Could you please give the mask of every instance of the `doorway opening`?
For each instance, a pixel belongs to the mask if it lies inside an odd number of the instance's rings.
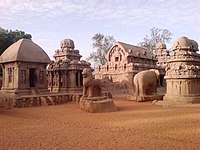
[[[29,73],[29,81],[30,87],[35,87],[35,70],[37,69],[33,68],[30,68]]]

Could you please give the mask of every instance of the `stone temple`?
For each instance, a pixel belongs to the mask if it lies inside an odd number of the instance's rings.
[[[164,70],[167,65],[169,57],[169,51],[167,49],[166,44],[162,43],[157,43],[155,49],[154,51],[153,49],[153,54],[155,55],[158,60],[156,64],[157,64],[157,66],[161,67],[159,68],[164,68]]]
[[[1,89],[1,93],[3,94],[10,95],[25,95],[32,94],[36,92],[40,92],[41,93],[47,91],[47,90],[46,67],[49,62],[50,64],[50,60],[48,56],[41,47],[36,44],[30,40],[26,39],[21,39],[6,49],[1,56],[0,62],[2,66],[3,70],[3,81]]]
[[[82,82],[83,84],[82,72],[84,68],[90,68],[90,63],[83,60],[80,60],[81,56],[79,53],[79,50],[74,50],[74,42],[69,39],[64,39],[61,43],[61,49],[57,50],[54,56],[55,61],[51,61],[48,56],[43,49],[32,41],[25,39],[21,39],[12,45],[4,51],[0,58],[0,62],[2,66],[3,70],[3,80],[2,86],[0,92],[1,95],[0,100],[1,105],[12,107],[31,107],[45,105],[53,105],[65,103],[69,101],[73,100],[78,102],[82,94]]]
[[[170,54],[170,58],[167,65],[166,69],[166,73],[165,77],[167,85],[167,92],[164,97],[164,101],[169,102],[174,102],[195,103],[200,103],[200,54],[197,53],[198,49],[198,45],[196,41],[190,39],[185,37],[183,37],[175,40],[173,44],[172,50],[174,50]]]
[[[127,81],[132,83],[132,78],[133,80],[134,75],[143,70],[153,69],[154,68],[158,68],[156,65],[157,60],[151,51],[145,48],[128,44],[121,42],[117,42],[110,48],[107,54],[107,63],[103,65],[101,65],[95,68],[95,78],[100,79],[106,77],[110,79],[114,82],[118,82]]]
[[[65,39],[60,42],[60,49],[56,50],[54,55],[55,61],[53,61],[49,64],[47,69],[48,81],[48,89],[52,92],[81,92],[82,90],[82,84],[83,80],[82,76],[82,72],[84,68],[90,68],[90,63],[79,58],[83,57],[79,54],[79,50],[76,50],[75,47],[74,42],[70,39]]]
[[[157,43],[155,49],[154,48],[153,53],[158,60],[156,64],[159,68],[160,74],[160,85],[162,86],[166,86],[166,83],[164,79],[165,73],[165,69],[168,63],[169,57],[169,51],[167,49],[166,44],[162,43]]]

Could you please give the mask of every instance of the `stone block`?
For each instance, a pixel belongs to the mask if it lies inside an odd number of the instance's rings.
[[[80,104],[80,109],[87,112],[94,113],[109,112],[113,112],[117,111],[117,109],[112,99],[108,99],[105,97],[100,97],[84,98],[82,97],[79,104]]]

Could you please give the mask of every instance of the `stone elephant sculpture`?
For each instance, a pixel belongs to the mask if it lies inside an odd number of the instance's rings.
[[[153,95],[157,93],[157,80],[158,80],[160,75],[159,70],[155,69],[151,69],[149,70],[145,70],[138,73],[134,76],[134,82],[133,80],[134,88],[134,96],[138,97],[138,96],[142,97],[146,95]]]
[[[97,79],[93,79],[92,72],[90,68],[84,68],[82,73],[83,79],[83,97],[98,97],[102,95],[102,85],[101,80]]]

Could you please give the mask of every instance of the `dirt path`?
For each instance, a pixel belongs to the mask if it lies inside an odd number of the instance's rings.
[[[30,108],[0,109],[0,149],[5,150],[50,150],[78,150],[76,149],[85,150],[130,150],[144,149],[155,150],[175,150],[186,149],[184,150],[194,149],[200,149],[200,108],[165,108],[147,103],[143,103],[131,102],[123,100],[114,100],[115,103],[119,110],[118,112],[110,113],[103,113],[93,114],[80,111],[78,104],[71,102],[64,105]]]

